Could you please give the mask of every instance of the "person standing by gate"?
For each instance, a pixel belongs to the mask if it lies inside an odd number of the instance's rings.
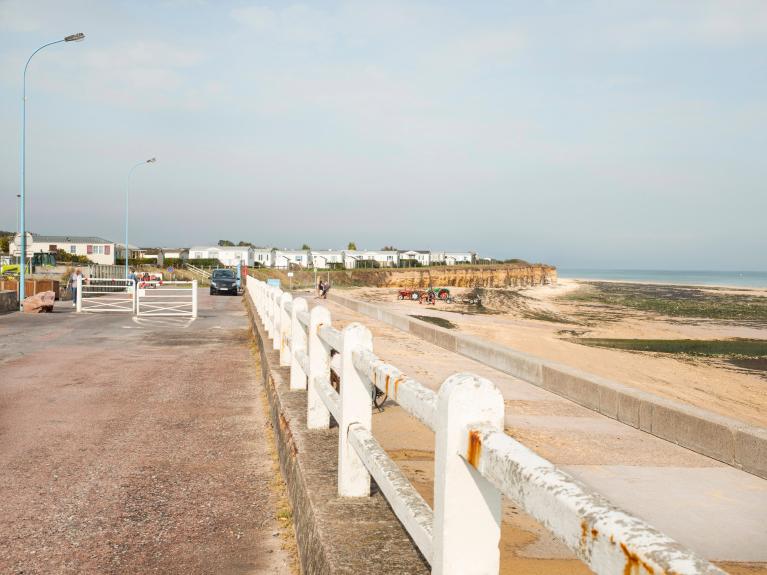
[[[81,268],[77,268],[71,275],[69,279],[69,288],[72,295],[72,306],[76,307],[77,296],[78,278],[82,276]]]

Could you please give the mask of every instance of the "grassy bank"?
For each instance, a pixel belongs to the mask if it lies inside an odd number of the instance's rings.
[[[572,338],[571,341],[584,345],[634,351],[696,355],[710,357],[720,356],[725,357],[735,356],[748,357],[762,357],[767,358],[767,340],[745,339],[721,340],[662,339],[621,339],[599,338]]]
[[[741,368],[763,372],[767,372],[767,340],[747,339],[717,340],[663,339],[629,339],[587,338],[575,337],[568,340],[582,345],[612,349],[642,352],[650,352],[682,356],[720,359]]]
[[[586,304],[599,304],[627,308],[676,318],[696,318],[746,322],[767,323],[767,297],[748,294],[731,293],[714,288],[706,290],[692,287],[604,282],[589,282],[574,293],[564,297],[565,300]]]

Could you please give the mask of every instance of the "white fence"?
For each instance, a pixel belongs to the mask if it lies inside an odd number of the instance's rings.
[[[140,282],[137,290],[136,309],[136,316],[165,316],[176,317],[181,316],[197,318],[197,280],[192,281],[156,281]]]
[[[471,374],[457,374],[448,378],[436,393],[375,356],[371,331],[357,322],[340,331],[332,327],[329,309],[319,305],[308,311],[307,301],[248,276],[246,289],[284,367],[290,366],[290,389],[307,391],[307,424],[310,429],[329,428],[331,415],[338,423],[339,435],[337,489],[341,497],[369,496],[372,477],[436,575],[497,575],[500,564],[501,499],[504,494],[540,522],[571,549],[593,572],[601,574],[720,574],[724,572],[639,519],[625,512],[503,432],[504,398],[492,382]],[[373,385],[377,387],[435,433],[434,507],[433,511],[371,434]],[[331,350],[340,354],[340,394],[330,384]]]
[[[135,304],[135,284],[132,279],[116,278],[89,278],[84,282],[82,276],[78,276],[76,306],[77,312],[106,312],[133,313]]]

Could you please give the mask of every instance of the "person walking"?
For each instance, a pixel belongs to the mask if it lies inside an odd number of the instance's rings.
[[[322,299],[327,299],[327,292],[329,291],[330,287],[330,283],[329,281],[327,282],[323,282],[323,286],[321,291],[321,295]]]
[[[78,278],[82,277],[82,273],[80,268],[76,268],[76,269],[71,275],[69,279],[69,287],[72,297],[72,306],[76,308],[77,296]]]

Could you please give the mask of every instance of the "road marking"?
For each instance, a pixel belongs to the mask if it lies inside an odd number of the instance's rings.
[[[140,326],[145,327],[165,327],[188,328],[196,318],[180,318],[176,319],[167,317],[161,318],[150,318],[133,316],[133,321]]]

